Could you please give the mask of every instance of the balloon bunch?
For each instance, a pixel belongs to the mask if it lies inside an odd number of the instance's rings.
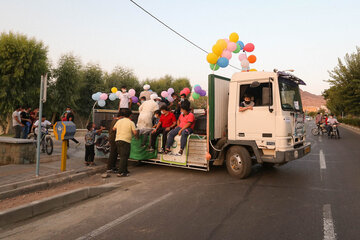
[[[180,95],[184,95],[183,94],[187,95],[191,93],[191,90],[188,88],[184,88],[181,92],[180,90]]]
[[[207,55],[207,61],[210,65],[210,69],[214,71],[218,70],[220,67],[223,68],[227,67],[229,65],[229,61],[232,57],[232,53],[239,53],[242,49],[244,53],[239,54],[239,58],[242,67],[242,71],[257,71],[254,69],[250,69],[248,64],[256,62],[256,56],[251,54],[248,58],[245,52],[252,52],[255,48],[254,44],[250,43],[244,45],[243,41],[239,41],[239,35],[234,32],[230,34],[229,39],[219,39],[216,43],[212,48],[212,52]]]
[[[192,94],[193,99],[197,99],[201,96],[206,96],[206,91],[202,89],[200,85],[199,86],[198,84],[194,86],[194,92]]]
[[[108,98],[112,101],[113,101],[121,97],[122,93],[121,91],[117,91],[119,90],[115,87],[113,87],[111,88],[111,92],[109,95],[106,93],[99,92],[92,94],[92,99],[95,101],[97,101],[97,103],[100,107],[104,107],[106,104],[106,102],[105,102]],[[135,92],[136,93],[134,89],[130,89],[128,93],[131,98],[133,103],[137,103],[138,102],[138,98],[135,96]]]

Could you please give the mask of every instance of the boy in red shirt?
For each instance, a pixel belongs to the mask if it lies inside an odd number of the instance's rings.
[[[163,135],[162,142],[162,148],[160,152],[158,153],[162,153],[164,152],[164,148],[167,140],[167,136],[170,131],[176,126],[176,120],[175,115],[171,112],[169,111],[168,107],[164,105],[160,108],[161,114],[160,120],[159,121],[155,129],[151,132],[150,139],[150,147],[149,151],[152,152],[154,151],[156,140],[158,135],[161,134]]]
[[[185,147],[187,142],[187,138],[193,131],[195,124],[195,119],[194,114],[190,112],[190,107],[186,104],[181,106],[181,114],[179,118],[177,123],[177,127],[175,129],[171,130],[168,136],[166,144],[165,154],[169,153],[171,151],[170,148],[173,144],[175,136],[177,135],[181,136],[181,141],[180,139],[181,144],[179,153],[175,155],[180,156],[181,156]]]

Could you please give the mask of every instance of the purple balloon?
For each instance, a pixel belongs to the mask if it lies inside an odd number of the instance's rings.
[[[206,91],[205,90],[201,90],[200,94],[199,92],[200,96],[206,96]]]
[[[200,86],[196,86],[194,89],[196,93],[200,94],[200,93],[202,90]]]
[[[138,98],[136,96],[132,96],[131,98],[133,103],[137,103],[138,102]]]

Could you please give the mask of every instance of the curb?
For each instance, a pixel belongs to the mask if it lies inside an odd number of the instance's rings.
[[[86,187],[61,194],[47,198],[37,201],[32,202],[28,204],[0,212],[0,227],[14,223],[37,216],[55,209],[59,209],[78,202],[97,196],[103,193],[111,191],[123,185],[125,183],[112,183],[103,185],[91,187]],[[133,181],[127,181],[130,182],[135,182]]]
[[[0,187],[0,200],[3,199],[13,197],[24,194],[40,190],[43,190],[49,187],[57,186],[58,185],[69,182],[79,180],[88,176],[93,175],[106,169],[106,165],[102,166],[98,166],[92,169],[85,169],[82,171],[76,171],[72,170],[68,172],[60,173],[42,177],[36,179],[28,180],[20,182],[4,185]]]

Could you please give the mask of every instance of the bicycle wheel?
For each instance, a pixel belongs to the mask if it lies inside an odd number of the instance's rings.
[[[311,133],[315,136],[319,135],[319,131],[317,127],[315,129],[314,127],[311,131]]]
[[[45,141],[46,143],[45,147],[46,149],[46,153],[49,155],[51,155],[53,151],[53,142],[50,136],[47,136]]]

